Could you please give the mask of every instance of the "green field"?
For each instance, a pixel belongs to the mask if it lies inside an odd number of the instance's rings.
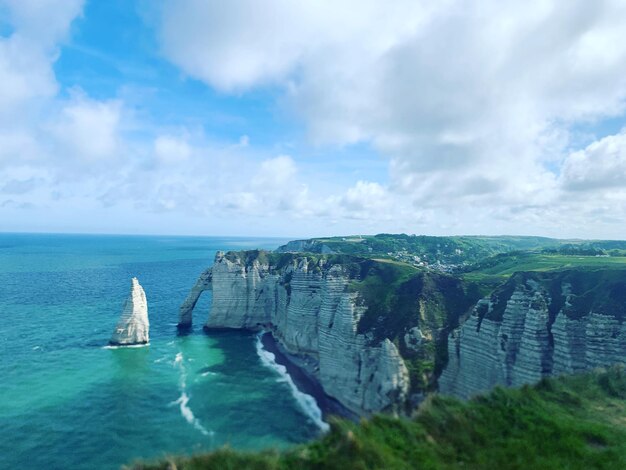
[[[484,260],[469,268],[467,272],[460,275],[463,279],[470,282],[478,282],[482,284],[498,284],[505,281],[516,272],[540,271],[540,272],[570,269],[586,269],[590,270],[603,269],[626,269],[626,257],[605,257],[552,254],[521,252],[503,254]]]
[[[482,262],[490,263],[499,256],[517,255],[508,259],[510,270],[504,266],[486,274],[503,276],[519,270],[523,270],[527,267],[521,264],[517,270],[513,265],[522,261],[520,255],[533,255],[533,259],[527,262],[528,270],[549,269],[557,269],[580,266],[603,267],[609,264],[621,264],[626,254],[626,242],[606,240],[563,240],[540,237],[508,236],[450,236],[446,237],[398,234],[380,234],[375,235],[317,238],[304,241],[307,251],[315,253],[332,253],[379,259],[391,259],[408,263],[418,267],[423,267],[451,273],[465,272],[469,269],[483,271]],[[617,259],[604,261],[609,256]],[[286,246],[278,249],[289,251]],[[496,277],[490,281],[497,282]]]

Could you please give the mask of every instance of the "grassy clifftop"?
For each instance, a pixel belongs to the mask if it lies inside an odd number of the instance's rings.
[[[549,271],[534,271],[516,272],[503,284],[496,288],[490,296],[492,308],[487,311],[487,306],[483,304],[483,311],[478,313],[483,317],[496,321],[501,321],[507,304],[514,290],[520,288],[524,289],[529,281],[535,282],[546,292],[549,300],[548,308],[551,323],[561,310],[567,317],[575,319],[585,316],[592,312],[614,317],[620,321],[626,320],[626,272],[625,267],[605,269],[589,270],[578,268]]]
[[[277,251],[303,251],[321,253],[337,253],[398,259],[405,259],[412,262],[417,258],[426,265],[437,263],[451,264],[455,265],[474,262],[496,254],[517,250],[534,250],[546,248],[555,248],[559,246],[558,240],[541,237],[523,237],[503,236],[499,237],[477,236],[435,236],[396,234],[379,234],[375,235],[321,238],[293,241],[281,247]]]
[[[626,468],[626,374],[622,368],[615,367],[605,371],[599,371],[568,377],[545,379],[535,386],[526,386],[519,389],[497,389],[487,395],[465,402],[434,395],[421,406],[412,420],[381,416],[356,424],[344,421],[333,422],[331,431],[320,440],[283,452],[241,453],[226,448],[215,452],[190,458],[173,458],[151,464],[145,463],[135,464],[134,469],[262,469],[266,470],[293,469],[449,469],[471,468],[492,469],[525,469],[532,468],[607,469]]]
[[[516,272],[527,271],[543,272],[569,270],[579,270],[594,271],[606,269],[615,270],[626,270],[626,256],[597,256],[562,254],[547,252],[538,253],[534,252],[517,252],[500,254],[480,261],[463,269],[458,275],[466,280],[478,282],[487,285],[496,285],[503,282]]]

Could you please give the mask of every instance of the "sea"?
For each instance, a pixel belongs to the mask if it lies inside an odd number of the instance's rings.
[[[0,234],[0,468],[41,469],[116,469],[139,460],[152,460],[172,455],[187,455],[227,446],[241,450],[281,449],[314,439],[327,428],[313,398],[298,391],[284,369],[262,345],[256,333],[236,331],[204,333],[201,328],[210,312],[211,292],[205,292],[195,309],[193,331],[181,337],[176,328],[178,309],[201,272],[212,264],[216,250],[273,249],[287,240],[253,238],[31,234],[4,234]],[[136,276],[146,292],[150,322],[150,345],[136,348],[110,348],[106,346],[130,291],[131,278]]]

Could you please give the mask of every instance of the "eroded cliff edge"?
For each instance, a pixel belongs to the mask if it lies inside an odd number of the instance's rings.
[[[405,265],[341,255],[311,255],[257,251],[217,253],[214,265],[202,274],[181,307],[180,326],[184,328],[191,325],[191,313],[204,290],[212,289],[212,305],[205,329],[232,328],[254,330],[269,330],[288,352],[307,359],[315,376],[327,394],[359,416],[381,411],[403,412],[436,386],[436,370],[440,355],[447,351],[441,344],[456,319],[477,300],[477,294],[467,291],[459,280],[437,274],[421,272]]]
[[[626,273],[621,270],[597,270],[585,271],[573,269],[555,272],[526,272],[516,273],[490,296],[478,302],[463,325],[451,333],[448,343],[449,362],[439,380],[440,392],[466,397],[488,390],[497,385],[514,386],[535,382],[545,376],[576,372],[597,367],[626,362]]]

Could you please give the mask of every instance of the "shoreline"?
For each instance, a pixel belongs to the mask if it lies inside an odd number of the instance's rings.
[[[261,342],[264,349],[270,353],[274,354],[276,363],[285,367],[287,372],[293,381],[298,390],[313,397],[321,411],[324,421],[332,416],[336,416],[349,419],[355,422],[359,420],[359,416],[348,409],[337,400],[326,394],[318,380],[314,375],[312,370],[308,370],[306,361],[299,357],[289,353],[282,346],[274,337],[271,332],[263,332],[261,335]]]

